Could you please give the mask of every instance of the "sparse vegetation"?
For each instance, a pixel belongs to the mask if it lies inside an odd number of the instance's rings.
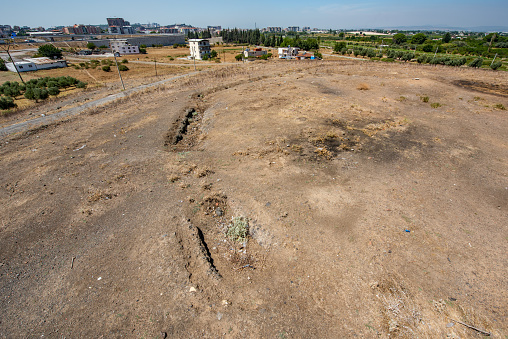
[[[229,225],[227,230],[226,235],[230,240],[238,242],[245,242],[248,236],[249,224],[248,219],[244,217],[234,217]]]
[[[505,106],[502,104],[496,104],[495,106],[494,104],[494,108],[501,110],[506,110]]]
[[[435,109],[440,107],[443,106],[439,103],[431,103],[431,104],[430,106]]]
[[[425,103],[428,103],[429,101],[429,97],[427,96],[420,96],[421,101]]]
[[[370,86],[368,84],[364,83],[360,83],[357,87],[358,90],[369,90],[370,88]]]
[[[111,71],[111,67],[108,65],[104,65],[106,66],[102,66],[102,70],[106,72],[110,72]]]
[[[118,67],[119,71],[128,71],[129,69],[126,65],[122,64],[121,63]]]

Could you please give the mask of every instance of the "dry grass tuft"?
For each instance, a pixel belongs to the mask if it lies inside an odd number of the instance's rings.
[[[370,86],[368,84],[364,83],[360,83],[357,87],[358,90],[369,90],[370,88]]]

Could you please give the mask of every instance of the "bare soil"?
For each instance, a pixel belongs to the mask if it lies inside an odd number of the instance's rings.
[[[482,333],[454,321],[459,321],[500,338],[508,335],[508,247],[508,131],[506,73],[472,69],[350,61],[328,62],[258,62],[208,71],[58,123],[0,141],[0,337],[12,337],[261,338],[335,338],[339,337],[472,338]],[[249,224],[247,241],[238,243],[226,235],[233,217],[245,217]]]

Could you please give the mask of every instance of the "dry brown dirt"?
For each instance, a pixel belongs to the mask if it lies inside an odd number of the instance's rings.
[[[471,69],[350,61],[329,62],[262,62],[211,70],[55,124],[0,141],[0,337],[93,338],[97,337],[170,338],[337,338],[342,337],[475,338],[483,334],[454,321],[459,321],[503,339],[508,333],[507,285],[508,155],[508,97],[506,73]],[[243,217],[249,222],[249,235],[243,244],[230,239],[226,233],[234,217]]]

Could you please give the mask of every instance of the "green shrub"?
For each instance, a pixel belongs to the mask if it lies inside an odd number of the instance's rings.
[[[87,84],[87,83],[80,81],[76,84],[76,88],[86,88]]]
[[[146,54],[147,52],[146,48],[139,48],[139,52],[142,54]]]
[[[490,67],[492,70],[496,70],[500,67],[502,66],[502,62],[500,61],[496,61],[498,62],[493,62],[490,66]]]
[[[14,102],[12,98],[8,97],[0,96],[0,109],[4,110],[16,107],[17,106]]]
[[[386,62],[394,62],[394,59],[389,57],[385,58],[382,58],[381,61]]]
[[[119,71],[128,71],[129,69],[126,65],[122,64],[121,63],[118,67]]]
[[[29,87],[28,86],[24,94],[24,96],[25,98],[31,100],[35,100],[34,89],[35,88]]]
[[[48,87],[48,91],[49,95],[55,96],[59,94],[60,92],[59,88],[54,86],[55,87]]]
[[[124,59],[120,62],[123,64],[129,63],[128,62],[128,60],[126,59]]]
[[[469,67],[478,68],[480,68],[483,64],[483,58],[477,58],[473,60],[469,65]]]
[[[5,63],[3,59],[1,57],[0,59],[0,71],[8,71],[7,66],[6,68]]]
[[[243,56],[243,54],[239,54],[235,56],[235,59],[238,61],[242,60]]]
[[[439,103],[431,103],[431,107],[433,108],[437,108],[441,107],[441,104]]]
[[[243,242],[247,240],[248,232],[249,228],[248,219],[244,217],[235,217],[229,225],[226,234],[227,237],[233,241],[239,242]]]
[[[109,65],[104,65],[106,66],[102,66],[102,70],[106,72],[110,72],[111,69]]]
[[[429,102],[429,97],[427,96],[421,96],[420,98],[422,102],[427,103]]]
[[[494,108],[502,110],[506,110],[505,106],[502,104],[497,104],[493,106],[495,107]]]

